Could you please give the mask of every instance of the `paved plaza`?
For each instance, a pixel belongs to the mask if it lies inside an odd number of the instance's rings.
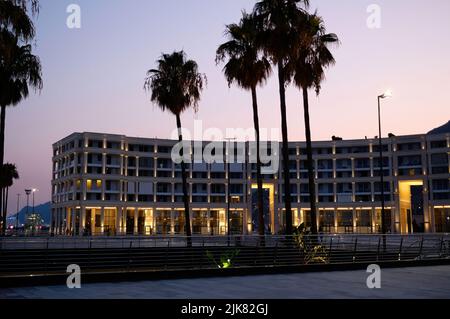
[[[82,289],[69,289],[64,286],[50,286],[0,289],[0,298],[35,298],[90,299],[100,298],[113,299],[188,299],[267,299],[271,298],[282,299],[322,298],[440,298],[450,299],[450,266],[434,266],[429,267],[382,269],[381,282],[381,289],[368,289],[366,282],[368,275],[364,270],[356,271],[345,271],[321,273],[311,273],[212,278],[151,281],[112,283],[90,284],[82,285]]]

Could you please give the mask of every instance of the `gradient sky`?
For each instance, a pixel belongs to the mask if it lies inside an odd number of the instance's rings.
[[[33,95],[17,107],[7,110],[6,160],[17,164],[21,178],[10,191],[9,212],[16,212],[16,193],[23,193],[24,187],[37,187],[36,204],[50,201],[51,157],[51,144],[75,131],[87,131],[113,133],[135,136],[168,138],[176,124],[173,116],[163,113],[149,102],[149,96],[142,90],[145,74],[162,52],[184,49],[190,58],[195,59],[208,78],[208,86],[203,95],[198,114],[187,112],[182,117],[183,126],[191,128],[195,119],[204,120],[204,127],[238,127],[247,128],[252,126],[251,96],[236,87],[229,88],[214,60],[216,47],[226,40],[223,36],[225,24],[239,21],[241,9],[252,10],[254,0],[41,0],[41,10],[36,22],[37,32],[35,51],[42,59],[44,78],[44,88],[40,95]],[[334,52],[337,64],[329,70],[319,99],[311,95],[311,119],[313,140],[328,140],[334,134],[346,139],[377,135],[376,96],[389,87],[394,93],[394,98],[383,102],[383,130],[397,135],[423,133],[450,120],[448,97],[450,90],[450,44],[448,40],[450,4],[448,0],[419,1],[403,0],[312,0],[312,11],[316,8],[324,18],[329,32],[337,33],[343,43]],[[279,101],[275,76],[259,92],[261,126],[267,128],[280,128]],[[304,140],[304,128],[299,91],[289,87],[287,95],[290,140]],[[66,28],[66,7],[72,3],[80,4],[82,12],[82,29],[76,30]],[[381,29],[369,29],[366,24],[368,6],[373,3],[379,4],[382,9]],[[26,203],[23,194],[21,206]]]

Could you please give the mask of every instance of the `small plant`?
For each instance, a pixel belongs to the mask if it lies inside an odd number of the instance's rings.
[[[206,252],[208,259],[212,261],[219,269],[224,269],[231,268],[233,265],[233,259],[238,255],[240,251],[238,250],[232,250],[234,251],[229,251],[221,255],[219,261],[216,260],[213,254],[209,251]]]
[[[312,236],[311,232],[310,227],[305,227],[307,226],[303,223],[294,230],[294,240],[296,244],[303,253],[304,255],[304,260],[305,264],[318,263],[328,263],[329,259],[328,254],[326,249],[323,245],[318,242],[318,236]]]

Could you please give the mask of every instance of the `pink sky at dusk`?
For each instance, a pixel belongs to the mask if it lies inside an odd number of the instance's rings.
[[[37,187],[36,204],[50,201],[51,144],[73,132],[91,131],[135,136],[168,138],[175,127],[175,118],[152,105],[143,89],[145,74],[162,52],[184,49],[190,58],[195,59],[208,78],[208,88],[204,91],[198,114],[187,112],[181,117],[184,127],[191,128],[195,119],[202,120],[204,128],[252,127],[251,94],[234,87],[229,88],[221,72],[221,66],[215,66],[215,50],[224,40],[224,25],[239,21],[241,9],[251,10],[255,1],[247,0],[134,0],[75,0],[65,1],[41,0],[40,14],[36,22],[37,32],[35,51],[42,59],[44,78],[44,89],[18,106],[7,110],[6,160],[17,164],[21,177],[10,191],[9,212],[16,212],[16,193],[22,193],[22,207],[25,203],[24,188]],[[383,132],[399,135],[424,133],[450,120],[449,94],[450,90],[450,44],[448,40],[450,2],[446,0],[420,1],[394,0],[375,1],[347,0],[342,1],[312,0],[311,11],[317,8],[325,20],[328,31],[338,34],[342,43],[334,52],[337,64],[328,71],[326,81],[318,98],[311,91],[311,120],[313,140],[329,140],[333,134],[347,139],[377,136],[377,110],[376,97],[388,88],[392,89],[394,98],[383,101]],[[280,128],[279,99],[275,73],[265,87],[259,89],[260,117],[261,127]],[[290,140],[304,140],[304,126],[300,92],[290,86],[287,94],[289,135]],[[66,28],[66,7],[72,3],[80,4],[83,27],[77,31]],[[369,29],[366,24],[368,6],[373,3],[379,4],[382,10],[381,29]]]

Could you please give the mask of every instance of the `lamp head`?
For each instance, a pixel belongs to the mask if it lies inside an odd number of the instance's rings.
[[[379,97],[383,99],[392,97],[392,95],[393,95],[391,90],[390,89],[386,91],[386,92],[379,96]]]

